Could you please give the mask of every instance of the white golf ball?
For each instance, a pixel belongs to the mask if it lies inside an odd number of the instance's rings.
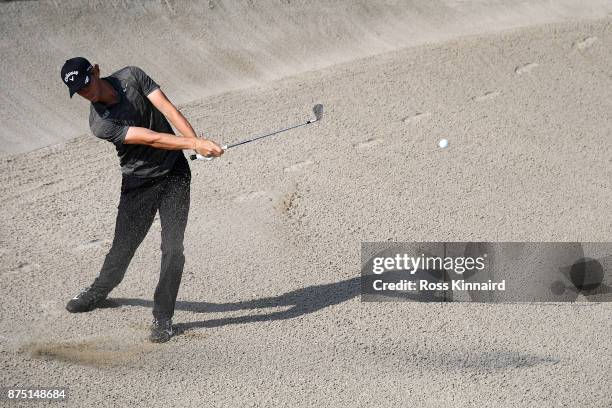
[[[447,148],[449,144],[449,142],[448,140],[443,138],[438,141],[438,146],[441,148]]]

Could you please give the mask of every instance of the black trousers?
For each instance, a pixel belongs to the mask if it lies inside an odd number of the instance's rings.
[[[159,280],[154,296],[153,316],[158,319],[169,318],[173,316],[185,260],[183,243],[190,202],[190,188],[191,174],[189,166],[183,154],[180,154],[171,171],[164,176],[147,179],[123,176],[113,243],[100,272],[93,285],[94,289],[108,293],[120,283],[136,250],[146,235],[154,219],[156,212],[159,211],[161,226],[161,268]]]

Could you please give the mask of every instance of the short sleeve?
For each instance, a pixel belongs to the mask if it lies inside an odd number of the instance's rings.
[[[107,120],[96,121],[96,123],[90,127],[92,132],[96,137],[112,142],[114,145],[123,144],[124,141],[129,128],[129,126],[118,124],[113,121]]]
[[[134,78],[136,82],[139,86],[145,96],[149,95],[150,93],[159,88],[160,88],[158,84],[151,78],[141,69],[139,67],[131,66],[130,69]]]

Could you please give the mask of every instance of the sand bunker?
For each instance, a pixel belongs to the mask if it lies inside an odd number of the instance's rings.
[[[574,18],[598,18],[612,11],[612,4],[606,0],[591,0],[588,7],[578,0],[545,1],[537,0],[518,2],[509,0],[468,2],[447,0],[423,1],[310,1],[264,0],[260,1],[216,0],[205,1],[177,0],[154,1],[57,0],[52,2],[16,2],[0,3],[0,47],[3,56],[0,62],[0,155],[23,152],[64,141],[89,131],[86,119],[88,104],[78,98],[69,99],[65,88],[59,80],[59,70],[66,58],[81,55],[100,65],[103,75],[127,65],[140,65],[158,82],[174,101],[180,103],[294,74],[426,42],[435,42],[463,35],[489,32]],[[593,45],[595,38],[585,38],[575,45],[580,51]]]

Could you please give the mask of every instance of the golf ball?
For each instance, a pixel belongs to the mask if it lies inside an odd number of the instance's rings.
[[[440,148],[444,148],[448,147],[449,143],[449,141],[448,140],[443,138],[438,141],[438,145]]]

